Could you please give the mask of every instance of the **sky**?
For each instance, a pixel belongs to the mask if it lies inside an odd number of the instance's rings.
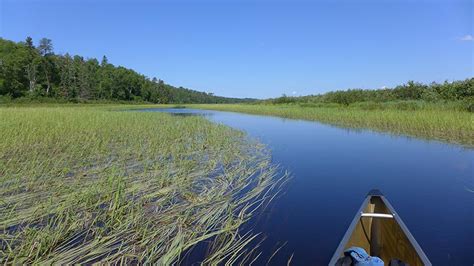
[[[316,94],[338,89],[391,87],[413,80],[426,83],[465,79],[474,76],[473,0],[412,0],[304,1],[196,0],[140,1],[84,0],[80,1],[56,0],[0,0],[0,37],[19,42],[30,36],[37,42],[42,37],[52,38],[55,53],[79,54],[87,58],[101,58],[105,54],[111,63],[133,69],[151,78],[157,77],[174,86],[180,86],[224,96],[262,98],[277,97],[283,94],[292,95]]]

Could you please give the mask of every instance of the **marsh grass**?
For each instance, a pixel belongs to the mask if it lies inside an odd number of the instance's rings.
[[[48,107],[0,107],[0,263],[15,264],[132,263],[151,263],[166,264],[179,263],[186,252],[199,243],[210,242],[204,263],[211,264],[249,260],[259,254],[255,247],[249,244],[257,241],[258,235],[250,232],[240,232],[239,228],[274,196],[285,178],[277,178],[277,170],[270,162],[269,155],[263,146],[248,139],[243,133],[221,125],[214,124],[200,117],[175,117],[162,113],[130,112],[112,112],[123,107],[93,107],[52,106]]]
[[[364,109],[355,107],[322,106],[314,106],[306,107],[298,105],[286,104],[275,105],[253,104],[211,104],[207,105],[188,105],[188,107],[193,108],[239,112],[253,114],[277,116],[285,118],[298,119],[317,121],[343,127],[351,128],[370,129],[378,131],[387,132],[398,135],[404,135],[448,142],[470,147],[474,147],[474,113],[447,108],[426,108],[415,110],[403,110],[397,107],[375,110]]]

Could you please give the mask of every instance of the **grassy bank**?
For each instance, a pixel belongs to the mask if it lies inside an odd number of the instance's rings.
[[[248,256],[253,250],[247,246],[256,236],[238,232],[238,228],[271,196],[270,192],[279,184],[274,178],[276,172],[264,147],[247,139],[242,133],[224,126],[213,124],[200,117],[173,117],[168,114],[109,111],[120,107],[92,107],[51,106],[47,107],[0,107],[0,264],[15,264],[136,263],[156,263],[166,265],[180,261],[187,250],[204,241],[210,242],[204,263],[217,263],[225,259],[231,262]]]
[[[460,111],[448,106],[446,108],[429,105],[422,108],[414,109],[409,108],[405,110],[393,104],[385,108],[371,109],[364,106],[346,107],[335,105],[304,106],[289,104],[272,105],[258,104],[224,104],[222,105],[187,105],[191,108],[196,108],[217,110],[239,112],[253,114],[276,116],[286,118],[309,120],[322,122],[343,127],[354,128],[363,128],[403,135],[443,141],[472,147],[474,144],[474,113],[470,113],[466,111]]]

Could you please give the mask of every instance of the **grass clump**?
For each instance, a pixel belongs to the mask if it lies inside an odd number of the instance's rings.
[[[310,120],[351,128],[364,128],[393,133],[399,135],[405,135],[443,141],[472,147],[474,144],[474,113],[454,109],[450,107],[445,108],[429,106],[421,108],[411,108],[415,104],[410,102],[408,103],[401,103],[385,104],[383,107],[377,106],[373,108],[368,107],[366,103],[361,106],[352,105],[347,107],[334,104],[320,104],[316,106],[303,106],[295,104],[279,104],[275,105],[267,104],[228,104],[188,105],[188,107],[195,108],[240,112],[244,113],[276,116],[286,118]]]
[[[279,183],[275,178],[276,172],[264,147],[249,140],[242,133],[221,125],[217,125],[199,117],[173,117],[168,114],[108,111],[105,107],[16,107],[0,108],[0,264],[140,263],[155,263],[164,264],[179,263],[185,251],[204,241],[211,241],[204,263],[217,263],[223,261],[236,261],[254,251],[247,245],[257,237],[249,233],[240,233],[239,228],[270,196]]]

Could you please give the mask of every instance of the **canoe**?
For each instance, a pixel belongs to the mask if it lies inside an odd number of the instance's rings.
[[[362,247],[371,256],[376,256],[383,260],[386,266],[393,259],[398,259],[411,266],[424,265],[431,265],[429,260],[419,245],[392,206],[379,190],[371,190],[368,194],[362,205],[352,221],[350,225],[332,258],[329,265],[335,265],[339,258],[343,257],[346,249],[353,247]]]

